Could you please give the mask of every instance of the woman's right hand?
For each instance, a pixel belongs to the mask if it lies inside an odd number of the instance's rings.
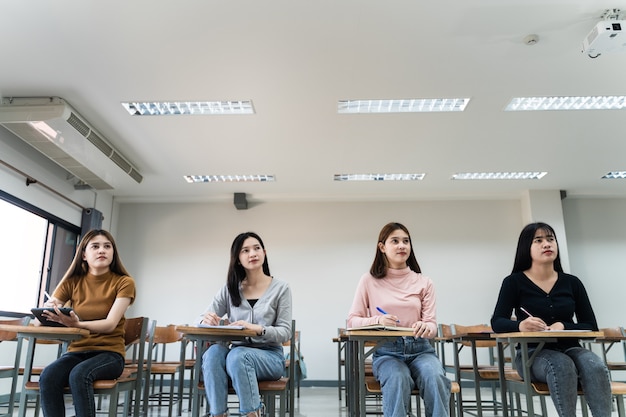
[[[215,314],[216,313],[211,312],[207,312],[203,317],[203,319],[201,323],[204,324],[213,326],[218,325],[220,321],[220,317]]]
[[[523,332],[543,331],[548,328],[547,324],[541,319],[536,317],[529,317],[519,323],[519,330]]]
[[[56,307],[60,308],[64,306],[64,303],[59,300],[55,298],[49,298],[43,305],[43,307],[52,307],[52,308]]]

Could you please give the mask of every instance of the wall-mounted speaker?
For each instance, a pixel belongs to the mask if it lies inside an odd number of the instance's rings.
[[[235,207],[239,210],[245,210],[248,208],[248,204],[245,193],[234,193],[234,203]]]
[[[81,235],[85,235],[89,231],[95,229],[102,229],[103,214],[99,211],[93,208],[86,208],[82,210],[81,227]]]

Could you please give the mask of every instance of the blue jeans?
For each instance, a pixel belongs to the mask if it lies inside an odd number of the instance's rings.
[[[593,417],[611,417],[612,402],[609,373],[602,359],[590,350],[579,347],[574,347],[561,352],[556,350],[544,348],[536,356],[531,367],[531,379],[535,381],[547,383],[550,390],[550,394],[559,417],[570,417],[576,415],[577,390],[579,382]],[[523,376],[521,352],[517,352],[515,362],[518,373]],[[534,349],[528,351],[531,356]]]
[[[234,346],[230,348],[221,344],[212,344],[202,356],[202,368],[206,394],[211,416],[225,414],[227,410],[227,403],[229,378],[239,399],[239,410],[242,415],[261,409],[261,404],[258,384],[258,380],[277,380],[283,375],[285,367],[285,360],[282,346],[249,347],[245,346]]]
[[[385,343],[373,354],[373,374],[381,384],[384,417],[406,417],[409,412],[412,391],[416,385],[424,402],[426,417],[449,417],[449,404],[451,392],[451,382],[445,375],[442,363],[436,355],[433,347],[427,339],[408,337],[399,337],[394,341]]]
[[[76,417],[96,417],[96,411],[94,398],[93,381],[103,379],[114,379],[120,376],[124,368],[124,357],[118,353],[107,351],[89,351],[85,352],[67,352],[58,359],[45,367],[40,376],[40,386],[41,406],[45,417],[65,417],[64,387],[69,386],[72,395]]]

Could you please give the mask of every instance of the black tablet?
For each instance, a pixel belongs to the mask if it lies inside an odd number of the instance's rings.
[[[32,308],[31,311],[33,314],[40,322],[44,326],[61,327],[65,327],[65,325],[61,323],[56,322],[47,320],[43,313],[44,310],[55,312],[54,308],[50,307],[46,307],[44,308]],[[73,310],[72,308],[64,307],[59,309],[62,313],[69,316],[71,311]]]

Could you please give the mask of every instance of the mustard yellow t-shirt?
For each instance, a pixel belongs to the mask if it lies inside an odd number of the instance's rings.
[[[53,296],[71,306],[82,321],[100,320],[106,318],[116,298],[130,298],[132,303],[135,297],[135,283],[132,277],[118,275],[112,272],[97,276],[89,274],[83,277],[73,277],[61,281],[55,290]],[[92,333],[88,336],[71,342],[68,350],[73,352],[97,350],[119,352],[123,357],[125,353],[124,331],[125,319],[123,316],[113,333]]]

